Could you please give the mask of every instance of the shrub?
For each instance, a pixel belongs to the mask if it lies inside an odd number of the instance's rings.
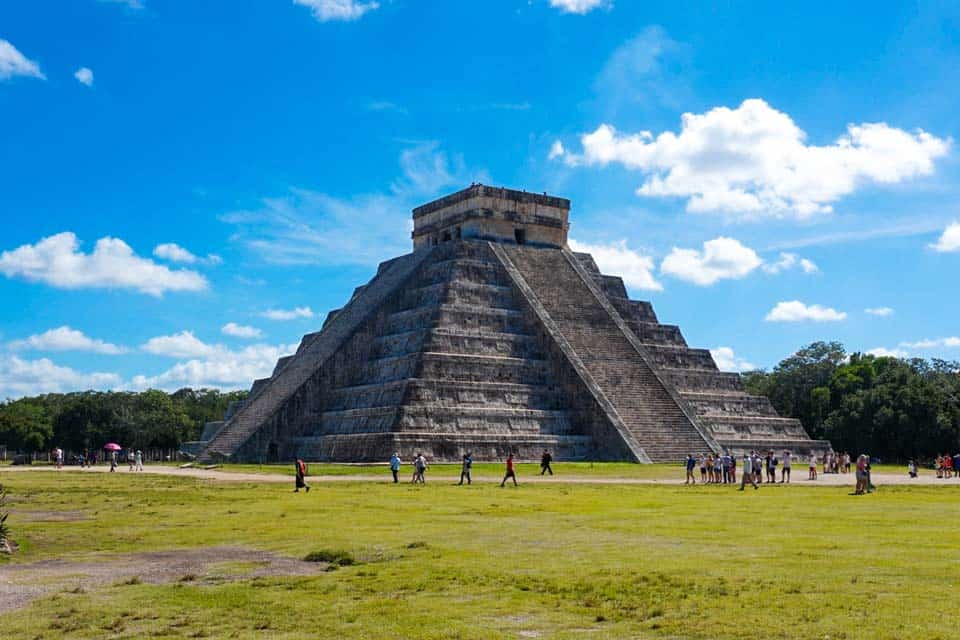
[[[332,565],[347,566],[356,564],[356,561],[349,552],[342,550],[318,550],[305,555],[304,560],[310,562],[325,562]]]

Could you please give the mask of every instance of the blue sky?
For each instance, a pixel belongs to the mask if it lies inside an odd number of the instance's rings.
[[[624,275],[635,298],[652,300],[662,321],[681,325],[690,345],[714,349],[723,369],[769,367],[813,339],[840,339],[850,350],[960,359],[960,310],[955,281],[960,269],[957,139],[960,77],[960,11],[949,3],[707,3],[576,0],[489,0],[483,3],[400,0],[253,0],[243,3],[148,0],[22,0],[0,4],[0,397],[88,388],[247,387],[375,272],[377,262],[408,251],[410,208],[475,181],[570,197],[573,246],[592,251],[606,272]]]

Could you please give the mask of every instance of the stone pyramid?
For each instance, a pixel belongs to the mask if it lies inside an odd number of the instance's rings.
[[[477,459],[496,459],[512,452],[522,459],[536,459],[545,448],[561,459],[627,460],[641,462],[679,461],[689,453],[786,449],[801,455],[830,448],[828,442],[811,440],[797,420],[779,417],[767,399],[745,393],[738,374],[719,372],[708,350],[689,348],[677,326],[660,324],[649,302],[630,300],[621,278],[602,274],[589,254],[575,254],[566,246],[570,201],[558,197],[475,185],[414,210],[413,252],[381,264],[372,280],[356,289],[346,306],[329,314],[321,331],[304,336],[296,353],[279,360],[270,378],[255,381],[247,400],[232,408],[222,423],[210,423],[194,449],[202,460],[265,461],[287,460],[384,461],[396,450],[407,458],[420,451],[433,460],[455,460],[468,450]]]

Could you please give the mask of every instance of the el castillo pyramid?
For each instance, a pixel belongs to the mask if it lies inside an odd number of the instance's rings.
[[[477,459],[499,459],[509,453],[531,460],[547,448],[559,459],[623,460],[641,462],[681,461],[688,453],[788,449],[800,455],[827,450],[829,443],[809,439],[798,420],[780,417],[766,398],[745,393],[738,374],[719,372],[708,350],[688,347],[677,325],[661,324],[649,302],[631,300],[620,277],[602,274],[590,255],[572,252],[567,246],[570,200],[478,184],[414,209],[413,252],[382,263],[373,279],[356,289],[344,308],[330,312],[320,331],[304,336],[295,354],[279,359],[271,376],[254,382],[247,400],[232,408],[223,422],[207,424],[202,442],[192,443],[201,460],[264,461],[272,460],[385,461],[396,450],[407,458],[420,451],[433,460],[455,460],[468,450]]]

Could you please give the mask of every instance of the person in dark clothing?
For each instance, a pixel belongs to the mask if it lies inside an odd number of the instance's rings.
[[[542,456],[540,465],[541,469],[541,476],[548,472],[552,476],[553,474],[551,466],[552,460],[552,456],[549,451],[545,450]]]
[[[304,481],[307,473],[307,467],[305,462],[298,458],[295,463],[296,468],[295,481],[295,492],[299,492],[300,488],[305,488],[306,492],[310,492],[310,486]]]
[[[468,485],[472,484],[472,454],[469,452],[463,456],[462,468],[461,473],[460,480],[458,484],[462,485],[465,479]]]

